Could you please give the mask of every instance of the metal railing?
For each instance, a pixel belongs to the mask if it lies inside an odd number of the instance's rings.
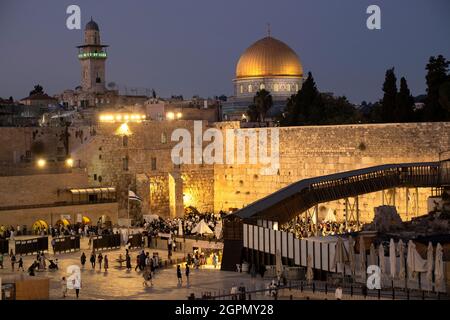
[[[342,300],[350,300],[348,299],[356,300],[372,299],[385,300],[450,300],[450,296],[445,293],[415,289],[387,288],[383,288],[379,290],[372,290],[368,289],[363,285],[358,283],[342,284],[337,284],[325,281],[313,281],[300,280],[296,281],[291,281],[285,285],[278,286],[275,288],[269,288],[246,291],[235,294],[228,294],[217,292],[202,292],[200,299],[215,300],[259,300],[261,296],[276,300],[279,299],[288,299],[292,300],[296,294],[301,293],[303,298],[322,299],[334,298],[335,291],[338,287],[342,288]],[[303,295],[312,293],[311,297]]]

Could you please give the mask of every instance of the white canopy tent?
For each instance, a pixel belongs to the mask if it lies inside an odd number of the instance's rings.
[[[326,222],[337,222],[336,217],[333,210],[329,208],[327,211],[327,213],[323,221]]]
[[[213,232],[204,220],[203,218],[191,231],[192,235],[196,233],[201,235],[206,234],[213,234]]]

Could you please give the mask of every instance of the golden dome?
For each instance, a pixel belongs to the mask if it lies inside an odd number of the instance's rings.
[[[302,77],[303,75],[303,69],[297,54],[286,44],[272,37],[268,36],[256,42],[249,47],[245,51],[241,56],[237,64],[236,71],[236,78],[266,77],[273,76]]]

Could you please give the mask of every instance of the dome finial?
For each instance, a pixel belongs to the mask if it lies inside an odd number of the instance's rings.
[[[267,23],[267,29],[268,37],[272,36],[271,35],[271,27],[270,23]]]

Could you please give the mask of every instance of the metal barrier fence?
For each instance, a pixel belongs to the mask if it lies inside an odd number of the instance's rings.
[[[128,238],[128,242],[130,250],[132,248],[141,248],[143,245],[142,238],[142,234],[138,233],[138,234],[129,235]]]
[[[62,237],[54,238],[55,242],[54,246],[53,247],[54,253],[59,253],[72,252],[80,250],[80,237],[78,236],[64,236],[66,237]]]
[[[36,238],[24,240],[16,240],[15,243],[15,254],[23,254],[21,255],[35,254],[42,251],[48,251],[48,237],[38,237],[40,238]]]
[[[93,248],[94,249],[98,250],[111,249],[115,249],[120,248],[121,243],[120,234],[114,234],[110,235],[104,235],[94,236],[92,240]]]
[[[6,254],[8,253],[9,241],[7,240],[2,240],[4,239],[0,240],[0,254]]]
[[[295,293],[311,293],[315,295],[311,298],[318,299],[325,299],[334,298],[334,294],[337,287],[342,288],[342,300],[362,300],[366,299],[391,300],[450,300],[450,296],[444,293],[413,289],[385,288],[378,290],[370,290],[366,287],[360,284],[350,284],[338,285],[324,281],[296,281],[285,285],[274,288],[245,291],[234,294],[229,294],[217,292],[203,292],[200,299],[223,300],[244,300],[261,299],[261,296],[265,296],[275,300],[279,298],[289,299],[293,300]]]

